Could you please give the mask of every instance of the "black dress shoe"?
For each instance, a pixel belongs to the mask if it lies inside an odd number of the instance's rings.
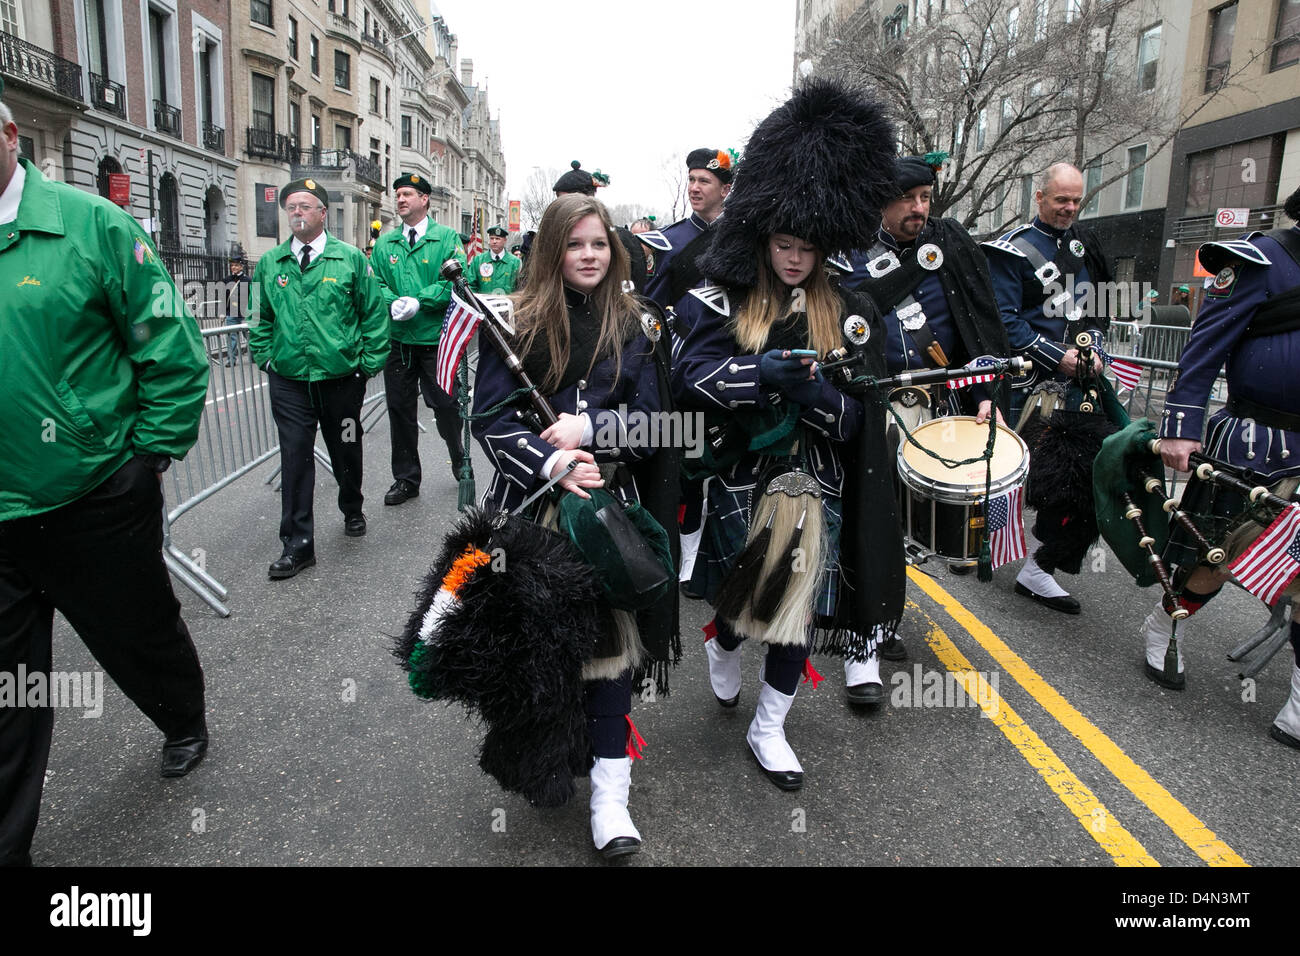
[[[729,709],[734,708],[738,705],[740,697],[739,691],[736,695],[729,699],[724,699],[720,697],[715,693],[715,698],[721,707]]]
[[[1060,612],[1075,615],[1079,614],[1081,606],[1078,601],[1068,594],[1055,597],[1047,597],[1036,593],[1020,583],[1016,582],[1014,588],[1015,593],[1029,597],[1035,601]]]
[[[1166,676],[1164,670],[1153,667],[1149,662],[1144,662],[1145,672],[1148,678],[1159,685],[1167,689],[1178,691],[1184,690],[1186,685],[1185,674],[1180,673],[1171,679]]]
[[[1292,748],[1300,750],[1300,740],[1283,730],[1275,724],[1271,724],[1269,731],[1269,735],[1275,740]]]
[[[610,860],[638,853],[641,847],[641,841],[632,837],[623,836],[614,838],[600,850],[605,859]]]
[[[977,569],[977,564],[967,564],[951,562],[948,565],[949,572],[955,575],[960,576],[968,575]]]
[[[418,486],[404,479],[397,479],[384,497],[384,505],[399,505],[412,498],[418,497],[419,493]]]
[[[784,791],[796,791],[802,789],[803,779],[803,773],[798,771],[773,771],[764,767],[751,746],[749,750],[755,761],[766,776],[775,786]]]
[[[291,578],[300,572],[316,564],[315,554],[297,555],[287,552],[270,565],[268,573],[269,578],[275,580]]]
[[[365,536],[367,529],[366,519],[363,513],[356,513],[354,514],[345,516],[344,529],[346,536],[353,537]]]
[[[901,638],[894,634],[879,646],[878,651],[879,656],[883,659],[895,662],[908,660],[908,651]]]
[[[848,701],[851,705],[866,706],[873,706],[882,704],[886,698],[882,683],[864,683],[847,687],[846,692]]]
[[[165,742],[162,754],[161,776],[165,778],[173,778],[185,776],[202,761],[208,747],[208,736],[205,728],[199,735],[171,738]]]

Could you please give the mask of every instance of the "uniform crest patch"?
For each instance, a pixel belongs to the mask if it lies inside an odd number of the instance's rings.
[[[855,345],[863,345],[869,340],[870,334],[869,325],[863,317],[855,314],[846,318],[843,327],[845,336]]]
[[[282,288],[286,287],[288,278],[287,274],[283,274],[278,275],[276,279],[277,284]]]
[[[484,262],[479,267],[479,273],[482,278],[489,279],[493,275],[494,269],[493,265],[488,262]]]
[[[398,256],[395,254],[390,254],[389,257],[390,264],[395,265],[398,261]]]
[[[307,190],[316,190],[316,184],[313,179],[308,178],[303,182]]]
[[[1231,266],[1226,266],[1217,273],[1212,282],[1208,294],[1222,296],[1229,295],[1237,277],[1235,268]]]
[[[917,252],[918,263],[928,271],[934,271],[940,268],[943,262],[943,254],[941,249],[933,243],[927,243],[920,247]]]
[[[662,323],[652,314],[648,312],[641,314],[641,320],[646,336],[653,342],[658,342],[662,333]]]

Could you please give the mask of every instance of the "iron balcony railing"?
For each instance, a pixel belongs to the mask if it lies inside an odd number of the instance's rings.
[[[125,118],[125,95],[123,85],[115,82],[94,72],[89,72],[92,106],[103,111]]]
[[[1246,226],[1218,226],[1215,214],[1183,217],[1175,221],[1172,233],[1173,240],[1180,242],[1201,242],[1229,238],[1235,238],[1243,233],[1258,230],[1268,230],[1276,227],[1279,223],[1279,214],[1283,208],[1280,204],[1250,208]]]
[[[0,32],[0,73],[71,99],[83,101],[81,70],[77,64],[6,32]]]
[[[246,130],[246,152],[251,157],[263,158],[285,163],[292,163],[296,161],[297,150],[291,136],[249,126]]]
[[[295,178],[314,174],[324,176],[343,173],[350,169],[358,179],[383,191],[385,187],[382,164],[347,149],[321,149],[315,146],[298,150],[290,173]]]
[[[170,105],[162,100],[153,100],[155,127],[157,131],[177,138],[181,138],[181,113],[179,108]]]
[[[203,127],[203,144],[205,149],[220,153],[224,153],[224,129],[209,122],[204,122]]]

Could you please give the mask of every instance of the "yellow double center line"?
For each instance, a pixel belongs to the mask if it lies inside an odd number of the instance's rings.
[[[1028,694],[1087,748],[1098,761],[1175,833],[1190,849],[1211,866],[1247,866],[1247,862],[1233,850],[1054,689],[981,621],[926,575],[908,567],[908,575],[912,582],[947,612]],[[1156,866],[1160,864],[1114,818],[1092,792],[978,675],[945,633],[933,621],[928,641],[946,667],[961,677],[989,716],[1043,777],[1094,839],[1122,866]]]

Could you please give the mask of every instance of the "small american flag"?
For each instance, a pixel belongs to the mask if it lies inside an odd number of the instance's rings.
[[[1111,370],[1122,390],[1132,390],[1136,388],[1142,374],[1142,367],[1116,359],[1111,362]]]
[[[979,383],[991,381],[996,377],[994,373],[989,373],[985,374],[980,374],[949,380],[948,384],[950,389],[956,389]]]
[[[437,385],[448,395],[453,394],[457,367],[483,315],[465,303],[453,291],[451,302],[440,337],[437,355]]]
[[[480,233],[480,217],[479,212],[476,208],[473,220],[472,229],[469,242],[466,248],[466,252],[467,260],[471,260],[476,256],[482,253],[484,249]]]
[[[1300,572],[1300,504],[1289,505],[1244,553],[1229,565],[1229,569],[1243,587],[1271,606]]]
[[[1026,557],[1022,504],[1022,487],[1016,487],[1007,494],[991,499],[987,507],[986,530],[990,537],[992,565],[995,569],[1009,562]]]

